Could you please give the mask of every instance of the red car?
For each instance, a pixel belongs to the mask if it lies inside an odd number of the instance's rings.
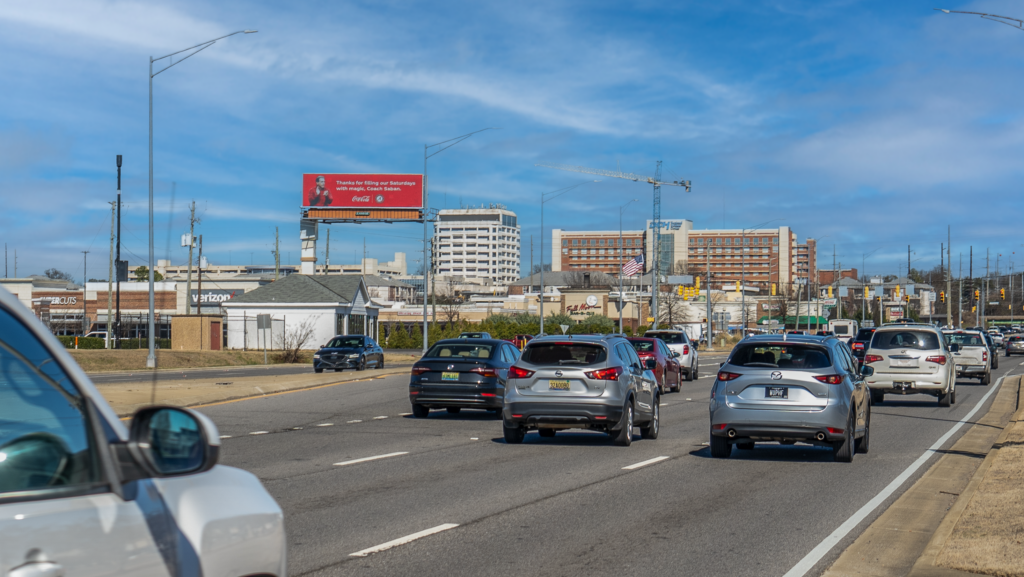
[[[659,390],[663,394],[670,390],[676,392],[680,391],[681,383],[680,366],[674,354],[660,338],[641,338],[627,338],[643,362],[650,358],[656,359],[657,367],[653,370],[659,386]]]

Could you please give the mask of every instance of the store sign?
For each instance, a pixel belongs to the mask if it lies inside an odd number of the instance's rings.
[[[423,176],[419,174],[344,174],[311,173],[303,175],[302,207],[365,209],[394,208],[423,208]]]
[[[203,290],[201,303],[204,305],[213,305],[225,302],[244,292],[241,290],[229,290],[215,289],[213,290]],[[191,290],[191,304],[194,306],[200,303],[199,290]]]
[[[682,220],[660,220],[659,223],[661,229],[670,230],[680,230],[684,221]],[[648,229],[654,229],[654,221],[648,221]]]
[[[592,311],[597,310],[599,306],[585,303],[577,305],[570,305],[566,307],[566,312],[571,315],[580,316],[588,316],[594,314]]]
[[[49,302],[50,306],[76,306],[78,302],[77,296],[67,296],[65,297],[50,297]]]

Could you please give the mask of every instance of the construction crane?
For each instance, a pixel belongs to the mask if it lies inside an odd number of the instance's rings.
[[[683,187],[688,194],[691,190],[691,182],[687,180],[667,181],[661,181],[661,173],[662,161],[658,160],[656,164],[656,174],[652,177],[623,172],[560,164],[537,163],[535,166],[629,180],[636,182],[644,182],[653,185],[653,219],[654,237],[653,241],[654,263],[652,281],[652,295],[651,312],[656,329],[658,320],[658,291],[655,286],[660,287],[660,269],[661,195],[661,185]],[[620,300],[619,307],[623,306],[619,295]]]

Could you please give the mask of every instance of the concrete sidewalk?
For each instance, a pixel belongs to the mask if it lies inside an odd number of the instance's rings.
[[[1023,417],[1018,404],[1022,377],[1014,376],[1004,380],[989,411],[975,420],[975,424],[950,448],[942,451],[943,455],[915,484],[908,489],[869,526],[823,575],[829,577],[847,576],[896,577],[951,577],[977,574],[937,566],[936,562],[953,530],[990,468],[998,448],[1015,422]],[[1024,567],[1016,573],[986,572],[981,574],[1004,575],[1024,575]],[[1024,503],[1019,503],[1020,513],[1024,516]]]
[[[147,380],[125,383],[96,384],[97,388],[120,416],[129,416],[142,407],[154,404],[193,407],[247,398],[321,387],[357,381],[363,381],[386,376],[408,374],[411,365],[391,367],[380,370],[348,371],[337,373],[313,373],[274,375],[240,378],[214,378],[166,381],[160,381],[159,374],[139,375]]]

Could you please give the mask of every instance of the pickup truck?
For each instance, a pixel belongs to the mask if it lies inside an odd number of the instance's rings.
[[[943,336],[946,343],[950,347],[953,354],[957,377],[979,378],[982,385],[988,385],[991,380],[991,361],[988,347],[981,332],[969,330],[943,331]],[[954,351],[952,345],[958,345]]]
[[[1004,337],[1002,333],[997,329],[990,329],[988,332],[989,336],[997,347],[1002,347],[1004,343]]]

